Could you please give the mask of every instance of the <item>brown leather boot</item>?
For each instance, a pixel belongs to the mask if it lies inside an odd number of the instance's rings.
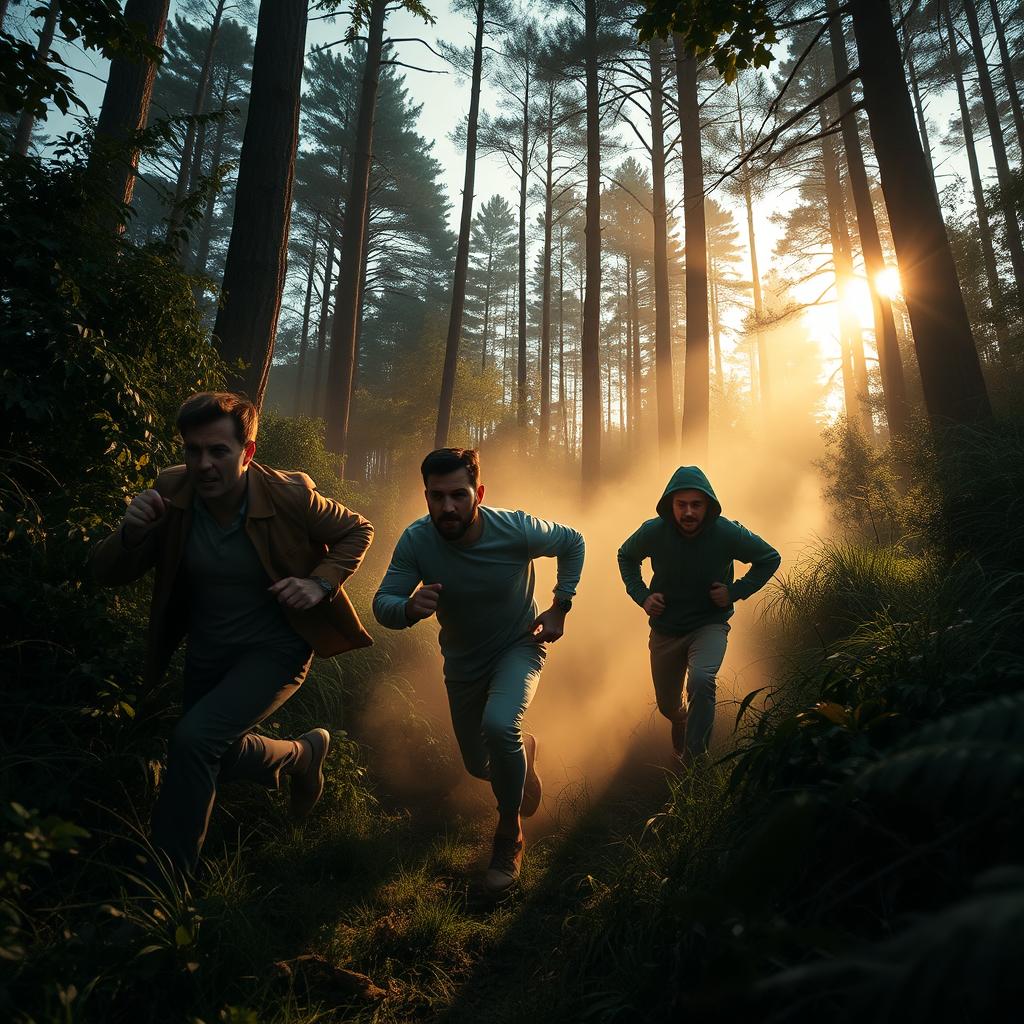
[[[300,736],[299,741],[307,741],[311,748],[310,762],[305,771],[290,775],[290,814],[296,820],[306,819],[322,795],[325,783],[323,772],[323,765],[329,749],[331,736],[327,729],[316,728]]]

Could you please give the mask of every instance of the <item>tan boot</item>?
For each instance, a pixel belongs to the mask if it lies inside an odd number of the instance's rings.
[[[495,835],[492,856],[484,881],[485,887],[491,895],[500,895],[510,890],[517,881],[520,875],[524,846],[522,838],[516,839],[507,836]]]
[[[316,728],[300,736],[298,740],[308,742],[311,748],[310,762],[305,771],[290,775],[290,814],[296,820],[306,819],[322,795],[325,783],[323,771],[323,766],[329,749],[331,737],[329,731],[323,728]]]

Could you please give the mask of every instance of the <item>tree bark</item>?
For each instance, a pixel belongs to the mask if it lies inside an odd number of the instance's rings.
[[[50,0],[40,33],[35,53],[35,60],[42,65],[46,65],[49,52],[53,41],[60,8],[60,0]],[[13,148],[14,152],[22,156],[27,156],[36,119],[36,115],[31,103],[24,108],[18,121]]]
[[[991,409],[939,206],[929,185],[930,176],[924,154],[916,139],[913,111],[905,79],[900,49],[887,0],[852,0],[851,11],[859,55],[865,105],[879,170],[919,363],[927,411],[935,427],[946,421],[969,423],[989,418]]]
[[[308,338],[314,279],[316,267],[317,248],[319,243],[321,214],[317,211],[308,269],[307,286],[304,307],[300,347],[297,370],[295,390],[294,408],[296,416],[301,413],[303,388],[307,355]]]
[[[205,274],[212,236],[212,224],[216,201],[216,194],[212,193],[208,196],[199,235],[193,269],[196,274]],[[226,109],[230,86],[230,76],[226,75],[220,103],[222,114],[218,120],[211,160],[211,169],[215,170],[220,164],[223,151],[223,142],[226,128],[227,114]]]
[[[674,35],[678,87],[683,170],[686,303],[686,334],[682,439],[687,458],[699,463],[706,458],[709,438],[709,365],[708,298],[705,202],[697,88],[697,63],[693,54],[686,51],[679,36]]]
[[[307,19],[306,6],[286,0],[262,0],[254,51],[249,110],[240,156],[234,215],[226,259],[222,290],[223,300],[213,329],[223,355],[229,363],[245,362],[247,370],[231,372],[229,387],[244,388],[258,408],[262,403],[273,352],[287,267],[287,248],[300,108],[300,93]]]
[[[586,130],[587,152],[587,179],[585,233],[585,266],[586,290],[583,305],[583,324],[581,342],[582,376],[582,458],[581,473],[584,490],[600,483],[601,458],[600,294],[601,284],[600,144],[597,35],[597,0],[585,0]]]
[[[1024,157],[1024,113],[1007,43],[1003,23],[998,8],[997,0],[990,0],[990,6],[1001,59],[1001,64],[1013,115],[1013,119],[1018,142],[1018,147]]]
[[[998,271],[991,228],[977,154],[973,127],[963,74],[963,70],[951,14],[949,0],[943,0],[942,8],[956,84],[962,124],[975,204],[993,322],[1000,356],[1005,359],[1008,353],[1009,332]]]
[[[931,187],[938,203],[938,194],[933,159],[925,116],[913,54],[913,47],[906,21],[903,26],[904,43],[906,66],[911,87],[916,118],[922,148],[929,170]]]
[[[336,389],[336,400],[327,404],[327,449],[342,456],[347,452],[352,393],[356,362],[361,269],[365,250],[369,199],[369,182],[372,157],[374,117],[376,105],[387,0],[372,0],[368,24],[367,50],[362,79],[351,175],[345,211],[328,370],[328,386]]]
[[[760,327],[763,316],[763,299],[759,271],[754,223],[752,195],[748,174],[744,169],[743,178],[743,189],[748,231],[748,240],[750,255],[754,314],[756,325],[754,346],[751,350],[751,385],[753,393],[755,382],[755,374],[753,364],[756,352],[758,393],[763,408],[767,409],[770,401],[770,378],[764,334]],[[740,146],[742,152],[746,153],[744,119],[737,80],[736,88]]]
[[[1014,183],[1009,165],[994,91],[985,56],[984,45],[973,0],[963,0],[963,9],[967,19],[978,73],[978,79],[990,135],[1006,230],[1007,243],[1018,297],[1024,297],[1024,247],[1016,211],[1012,198]]]
[[[526,234],[526,213],[529,164],[529,109],[531,78],[530,67],[526,70],[521,143],[520,172],[518,273],[518,329],[516,393],[516,421],[521,435],[527,424],[527,291],[526,268],[527,251]]]
[[[873,437],[874,430],[868,402],[869,394],[860,320],[850,308],[850,292],[854,271],[849,235],[833,136],[826,133],[829,119],[825,104],[819,104],[818,113],[821,132],[822,161],[835,282],[835,290],[846,412],[849,422],[858,424],[868,437]],[[823,74],[823,88],[828,78]]]
[[[659,450],[662,462],[672,461],[676,451],[667,251],[667,218],[665,188],[665,163],[663,117],[663,42],[656,36],[650,40],[649,49],[651,84],[652,179],[653,195],[655,303],[655,365]]]
[[[546,140],[547,144],[545,178],[544,233],[542,260],[542,300],[541,323],[539,448],[546,451],[549,443],[550,425],[551,369],[551,275],[552,251],[553,181],[554,83],[548,81],[548,104],[546,124]]]
[[[435,434],[435,449],[446,446],[451,422],[452,406],[464,310],[473,206],[478,122],[482,72],[482,58],[485,23],[484,14],[486,0],[475,0],[476,19],[470,107],[468,116],[466,153],[460,227],[453,281],[451,305]]]
[[[907,402],[904,370],[890,298],[879,291],[877,279],[885,264],[865,166],[851,88],[846,85],[838,94],[843,143],[869,289],[871,294],[876,343],[886,416],[891,436],[897,437],[906,436],[910,427],[910,410]],[[830,41],[835,81],[844,81],[850,72],[841,19],[837,14],[837,0],[827,0],[826,7],[830,14]]]
[[[101,219],[112,235],[124,231],[125,211],[132,201],[139,150],[135,136],[146,127],[157,62],[146,58],[136,60],[116,56],[111,62],[89,163],[89,172],[95,183],[93,187],[98,200]],[[124,21],[137,27],[145,39],[157,47],[162,47],[170,0],[127,0],[124,11]]]
[[[212,69],[216,45],[226,0],[218,0],[210,28],[210,34],[194,98],[192,114],[187,126],[176,183],[174,200],[168,225],[167,240],[180,252],[180,234],[184,218],[183,204],[187,194],[192,172],[192,165],[198,118],[203,113]]]

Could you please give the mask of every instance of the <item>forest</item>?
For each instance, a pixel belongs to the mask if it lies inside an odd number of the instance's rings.
[[[1011,1020],[1024,990],[1024,456],[1024,4],[1014,0],[197,0],[0,0],[0,1017],[18,1024],[103,1021],[253,1024],[751,1021],[965,1024]],[[373,645],[314,662],[302,687],[258,726],[270,739],[330,728],[325,794],[306,823],[291,820],[286,791],[226,784],[218,795],[197,875],[149,888],[150,815],[167,774],[168,741],[182,708],[183,649],[155,684],[144,669],[153,575],[114,590],[94,579],[89,552],[121,524],[127,504],[185,456],[175,417],[190,394],[244,392],[260,411],[255,463],[310,475],[320,492],[372,522],[374,542],[344,590]],[[488,786],[466,775],[452,728],[434,620],[395,632],[374,621],[373,599],[403,529],[425,513],[420,463],[433,448],[477,448],[488,505],[570,525],[587,540],[582,580],[526,720],[540,742],[545,800],[527,824],[521,879],[502,900],[479,885],[495,809]],[[779,549],[782,568],[732,619],[709,756],[680,763],[655,703],[646,617],[624,591],[615,551],[654,511],[677,465],[704,469],[723,511]],[[538,604],[555,581],[553,559],[537,559]]]

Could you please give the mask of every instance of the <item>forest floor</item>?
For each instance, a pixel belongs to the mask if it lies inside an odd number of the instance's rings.
[[[209,873],[197,902],[196,979],[201,991],[188,1009],[230,1020],[309,1022],[317,1020],[479,1022],[564,1021],[567,1006],[600,1006],[601,991],[567,992],[559,969],[575,915],[610,891],[607,882],[635,852],[632,842],[667,800],[672,767],[667,726],[653,720],[636,731],[618,766],[595,783],[561,768],[556,743],[541,743],[539,764],[546,791],[540,814],[524,823],[527,846],[521,881],[509,895],[496,900],[482,885],[495,819],[488,786],[475,780],[459,781],[451,792],[389,788],[386,774],[374,772],[374,750],[368,749],[370,802],[352,801],[350,784],[336,773],[351,770],[342,753],[329,770],[329,792],[309,823],[297,829],[286,824],[283,796],[226,790],[207,848]],[[257,833],[236,846],[231,835],[262,820]]]

